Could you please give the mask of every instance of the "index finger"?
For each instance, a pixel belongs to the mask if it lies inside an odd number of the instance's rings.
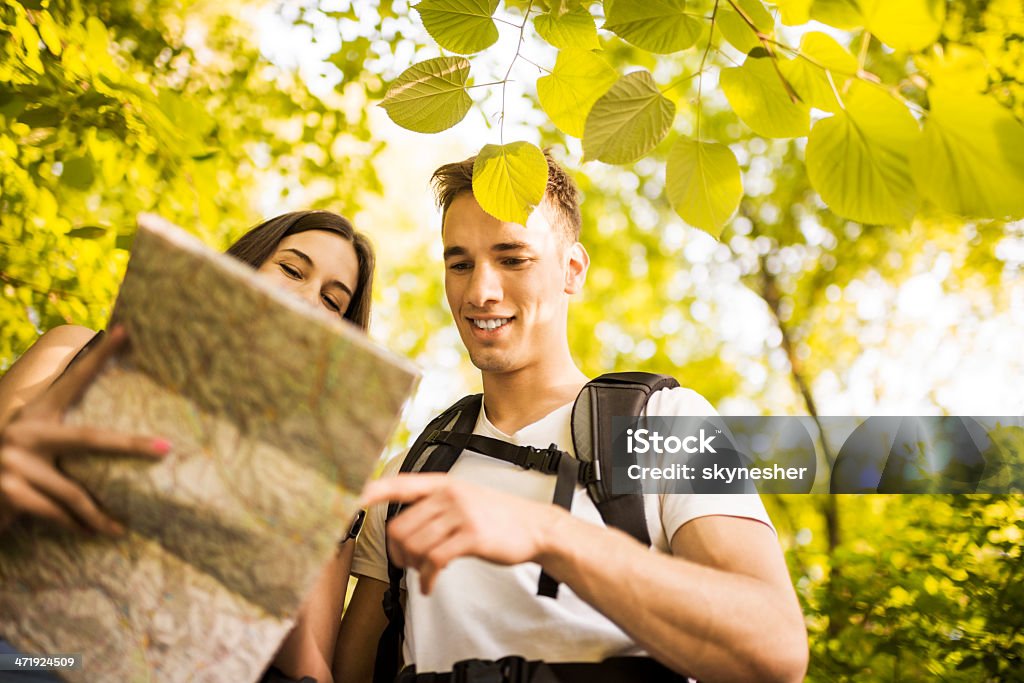
[[[39,407],[44,411],[61,412],[78,401],[109,359],[123,347],[127,339],[127,333],[123,326],[115,325],[95,347],[73,362],[41,397]]]
[[[444,484],[446,475],[437,473],[421,474],[409,474],[403,473],[395,476],[370,482],[365,488],[361,497],[360,506],[365,507],[385,502],[393,502],[410,503],[420,499],[439,489]]]

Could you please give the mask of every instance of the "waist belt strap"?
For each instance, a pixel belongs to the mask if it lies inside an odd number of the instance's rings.
[[[427,673],[417,674],[414,667],[408,667],[399,674],[396,683],[638,683],[684,683],[687,679],[649,657],[614,657],[597,663],[549,663],[525,660],[521,657],[510,656],[495,660],[467,660],[456,663],[451,673]]]

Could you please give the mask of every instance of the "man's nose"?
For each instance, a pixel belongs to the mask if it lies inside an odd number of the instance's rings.
[[[478,308],[484,308],[489,304],[500,302],[502,298],[502,291],[500,277],[496,270],[489,264],[478,264],[471,274],[466,296],[467,303]]]

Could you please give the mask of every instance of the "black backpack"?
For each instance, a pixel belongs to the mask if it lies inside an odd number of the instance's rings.
[[[552,502],[569,510],[576,483],[585,486],[606,525],[626,532],[645,545],[651,545],[639,481],[629,493],[613,494],[611,488],[612,456],[612,416],[640,416],[650,397],[660,389],[678,387],[678,382],[670,376],[639,372],[605,374],[587,383],[574,403],[571,421],[571,429],[576,458],[552,445],[545,449],[516,445],[493,438],[472,434],[482,403],[482,394],[465,396],[431,421],[415,441],[399,472],[449,472],[464,448],[520,466],[558,476]],[[382,603],[389,622],[378,644],[374,676],[374,683],[391,683],[396,679],[405,619],[399,596],[404,571],[393,564],[388,556],[389,587]],[[542,571],[537,595],[555,598],[559,583]],[[401,503],[390,503],[387,513],[388,522],[401,511]]]

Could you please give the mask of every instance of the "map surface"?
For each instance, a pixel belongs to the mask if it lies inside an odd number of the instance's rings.
[[[83,668],[60,673],[70,681],[257,681],[292,626],[299,605],[350,524],[362,486],[373,471],[418,375],[410,364],[374,345],[356,327],[322,316],[288,294],[273,290],[246,265],[210,250],[193,237],[155,217],[143,216],[112,321],[127,326],[131,347],[110,362],[67,418],[69,422],[166,437],[173,443],[172,453],[160,462],[98,454],[61,458],[59,466],[86,486],[99,503],[130,530],[122,540],[74,535],[25,520],[0,538],[0,632],[24,653],[82,653]]]

